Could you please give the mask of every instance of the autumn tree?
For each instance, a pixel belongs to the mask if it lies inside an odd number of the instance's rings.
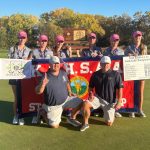
[[[86,14],[75,13],[75,12],[70,9],[66,8],[60,8],[62,9],[57,9],[54,11],[49,12],[51,13],[45,13],[41,15],[41,19],[46,22],[50,22],[56,25],[56,26],[60,26],[62,28],[81,28],[85,29],[89,32],[95,32],[102,36],[106,33],[105,32],[104,29],[100,26],[98,22],[95,18],[94,15]]]
[[[17,33],[21,30],[25,30],[28,34],[29,36],[28,37],[30,38],[32,27],[37,24],[38,24],[39,21],[37,17],[30,15],[18,14],[16,14],[11,16],[8,18],[7,33],[8,31],[7,35],[8,33],[8,45],[10,46],[17,42]]]

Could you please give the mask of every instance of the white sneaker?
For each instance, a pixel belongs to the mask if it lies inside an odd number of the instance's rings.
[[[80,129],[81,133],[82,132],[89,128],[89,124],[84,124],[86,125],[83,125]]]
[[[122,116],[119,112],[115,112],[115,117],[117,118],[121,118]]]
[[[145,118],[146,117],[145,113],[141,110],[139,112],[140,117],[144,117]]]
[[[19,125],[24,125],[24,118],[20,118],[19,121]]]
[[[133,112],[129,114],[130,119],[131,118],[135,118],[135,113]]]
[[[32,124],[37,124],[38,121],[37,116],[34,116],[32,119]]]
[[[11,122],[15,125],[18,124],[18,116],[16,114],[13,119],[13,122]]]

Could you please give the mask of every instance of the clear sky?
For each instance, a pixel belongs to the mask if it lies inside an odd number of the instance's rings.
[[[49,12],[56,9],[65,7],[74,10],[75,12],[91,14],[97,14],[107,16],[121,15],[125,13],[126,13],[131,16],[133,16],[134,13],[138,11],[142,11],[143,13],[147,11],[150,11],[150,0],[20,0],[22,1],[16,0],[1,0],[0,3],[0,17],[5,16],[9,16],[13,14],[19,13],[24,14],[29,14],[37,16],[40,16],[42,13]]]

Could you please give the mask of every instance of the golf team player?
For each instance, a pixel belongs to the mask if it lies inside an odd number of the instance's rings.
[[[31,52],[29,57],[31,58],[29,59],[49,59],[52,55],[53,57],[53,52],[52,50],[48,48],[48,36],[43,34],[41,35],[40,35],[38,40],[39,48],[37,48],[32,51]],[[35,116],[33,116],[32,123],[35,124],[37,123],[37,117]]]
[[[47,47],[48,43],[48,36],[43,34],[41,35],[40,35],[38,40],[39,46],[39,48],[33,50],[30,54],[30,58],[33,59],[49,59],[52,55],[53,57],[53,51]]]
[[[80,57],[93,57],[102,56],[102,52],[100,47],[96,46],[96,44],[97,38],[95,33],[91,33],[88,35],[88,39],[89,47],[87,48],[82,49],[81,53],[78,49],[77,52],[77,56]]]
[[[49,71],[45,74],[41,80],[41,82],[37,85],[36,90],[35,88],[37,94],[41,94],[44,93],[44,103],[38,113],[38,118],[42,117],[47,123],[50,127],[54,128],[58,128],[61,121],[61,116],[64,108],[74,108],[72,111],[72,116],[75,118],[67,118],[68,123],[69,123],[76,127],[81,125],[81,123],[80,122],[76,120],[76,115],[78,112],[79,111],[75,111],[80,109],[82,104],[82,100],[75,96],[71,96],[71,90],[67,74],[64,70],[60,69],[60,59],[56,56],[52,56],[50,60],[50,67]]]
[[[11,59],[25,59],[25,60],[29,59],[29,55],[31,51],[31,49],[30,49],[26,46],[27,38],[28,40],[27,33],[24,31],[20,31],[18,34],[18,41],[14,46],[9,49],[8,57]],[[9,83],[12,87],[13,95],[14,95],[13,110],[14,115],[12,123],[16,125],[18,124],[20,125],[24,125],[24,118],[19,118],[17,107],[17,80],[15,79],[11,79],[10,78]]]
[[[121,76],[119,72],[114,71],[110,69],[111,65],[111,60],[109,56],[103,56],[101,59],[100,64],[101,62],[101,69],[93,73],[90,79],[89,86],[89,99],[83,103],[83,117],[84,117],[83,121],[83,125],[80,130],[81,131],[85,131],[89,126],[88,120],[90,116],[90,110],[91,108],[96,109],[100,107],[103,109],[104,113],[104,118],[106,125],[110,126],[113,124],[115,117],[115,110],[117,110],[121,108],[122,91],[123,85]],[[119,100],[116,100],[116,92],[117,94],[117,99]],[[95,93],[94,95],[94,91],[95,89]]]
[[[124,55],[124,51],[119,47],[120,37],[118,34],[113,34],[110,36],[109,43],[110,41],[110,45],[103,53],[104,56],[110,56],[108,57],[117,56],[121,56],[122,55],[123,56]]]
[[[108,57],[119,56],[123,56],[124,54],[123,48],[122,50],[119,46],[120,38],[121,37],[117,34],[113,34],[110,36],[109,43],[110,41],[110,45],[103,53],[104,56],[110,56]],[[115,113],[115,117],[119,118],[123,116],[117,111]]]
[[[127,49],[125,51],[125,55],[128,56],[135,56],[135,57],[139,55],[147,55],[147,47],[143,42],[143,36],[141,31],[135,31],[135,33],[134,31],[132,35],[133,41],[133,43],[127,47]],[[139,80],[139,87],[138,91],[139,95],[139,108],[138,115],[141,117],[146,117],[146,115],[143,110],[144,94],[145,80],[141,79],[143,80]],[[135,113],[133,112],[129,114],[129,117],[134,118],[135,118]]]

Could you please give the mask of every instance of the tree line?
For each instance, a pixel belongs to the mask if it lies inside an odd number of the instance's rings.
[[[121,40],[121,44],[128,45],[131,41],[131,36],[134,31],[139,30],[143,32],[144,42],[149,45],[150,43],[150,11],[144,12],[145,13],[140,12],[136,12],[132,17],[127,14],[123,14],[120,16],[114,15],[116,16],[108,17],[100,15],[82,14],[73,11],[73,10],[66,8],[61,8],[53,11],[47,12],[42,14],[38,17],[32,15],[20,14],[14,14],[10,16],[4,16],[0,18],[0,48],[6,49],[13,45],[17,42],[17,33],[21,30],[25,30],[28,34],[28,43],[30,47],[34,47],[39,34],[47,34],[50,40],[50,45],[53,45],[54,43],[55,36],[59,34],[63,34],[63,28],[86,29],[87,33],[94,32],[97,34],[98,40],[98,45],[103,46],[108,46],[109,42],[109,36],[114,33],[120,34]]]

